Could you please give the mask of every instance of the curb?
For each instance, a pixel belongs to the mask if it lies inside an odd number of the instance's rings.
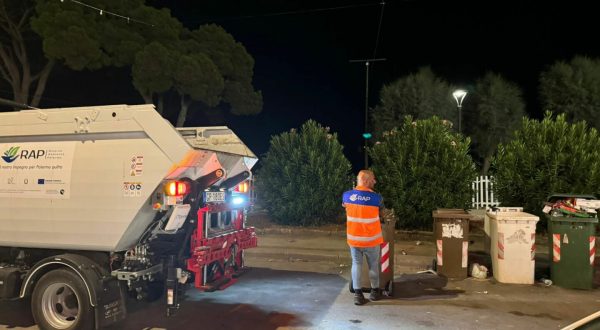
[[[330,229],[308,228],[302,227],[286,227],[275,226],[271,227],[261,228],[254,227],[257,234],[301,235],[302,234],[317,234],[327,236],[333,236],[343,238],[345,238],[346,234],[345,228],[332,230]],[[427,231],[419,231],[395,230],[394,235],[394,240],[410,240],[433,241],[433,232]],[[484,234],[475,232],[476,233],[469,233],[469,237],[482,238]]]

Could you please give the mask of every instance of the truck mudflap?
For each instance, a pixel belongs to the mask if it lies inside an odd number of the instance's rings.
[[[166,286],[167,304],[167,308],[166,312],[167,317],[174,315],[179,308],[179,293],[177,272],[177,268],[175,268],[175,259],[173,255],[168,257],[167,273]]]
[[[95,310],[96,329],[99,329],[125,319],[127,314],[126,309],[125,298],[123,294],[123,291],[120,286],[120,281],[114,278],[109,278],[101,282],[100,288],[96,290],[96,298],[97,304]]]

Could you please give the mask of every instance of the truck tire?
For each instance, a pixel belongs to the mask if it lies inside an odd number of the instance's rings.
[[[32,295],[31,306],[34,319],[40,329],[49,330],[93,329],[94,325],[94,311],[90,304],[90,296],[82,279],[75,273],[66,269],[57,269],[49,272],[42,276],[36,285]]]

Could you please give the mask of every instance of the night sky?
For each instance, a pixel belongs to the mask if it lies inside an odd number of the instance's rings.
[[[540,71],[557,60],[570,60],[575,54],[599,57],[600,23],[596,10],[573,2],[543,3],[481,1],[474,3],[446,1],[443,5],[425,1],[386,1],[377,52],[374,53],[381,8],[380,1],[286,1],[254,0],[234,1],[216,0],[194,1],[147,1],[158,8],[167,7],[187,28],[194,29],[202,24],[213,23],[221,25],[246,47],[255,60],[254,86],[263,92],[264,108],[260,115],[250,117],[218,116],[211,118],[196,116],[188,120],[187,126],[228,125],[259,155],[267,152],[270,136],[297,127],[311,117],[336,132],[356,170],[360,167],[365,95],[365,66],[348,60],[381,57],[388,61],[372,63],[370,81],[370,106],[375,107],[381,86],[399,77],[414,72],[421,66],[430,65],[434,72],[454,84],[468,87],[488,70],[499,73],[522,86],[530,116],[539,117],[542,112],[537,99],[537,82]],[[130,83],[129,69],[105,69],[94,72],[73,72],[59,67],[51,76],[42,106],[75,106],[123,103],[136,104],[143,101]]]

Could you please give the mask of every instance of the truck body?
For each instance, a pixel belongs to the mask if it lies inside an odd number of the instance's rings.
[[[200,290],[213,290],[231,285],[244,268],[242,250],[256,246],[257,240],[253,228],[245,228],[245,218],[250,202],[251,169],[258,159],[228,127],[175,128],[157,113],[152,105],[110,106],[27,110],[0,114],[0,238],[0,299],[16,299],[32,295],[32,314],[40,327],[54,329],[97,328],[125,318],[126,312],[124,296],[128,294],[137,299],[149,299],[164,295],[168,316],[176,312],[181,284],[192,283]]]

